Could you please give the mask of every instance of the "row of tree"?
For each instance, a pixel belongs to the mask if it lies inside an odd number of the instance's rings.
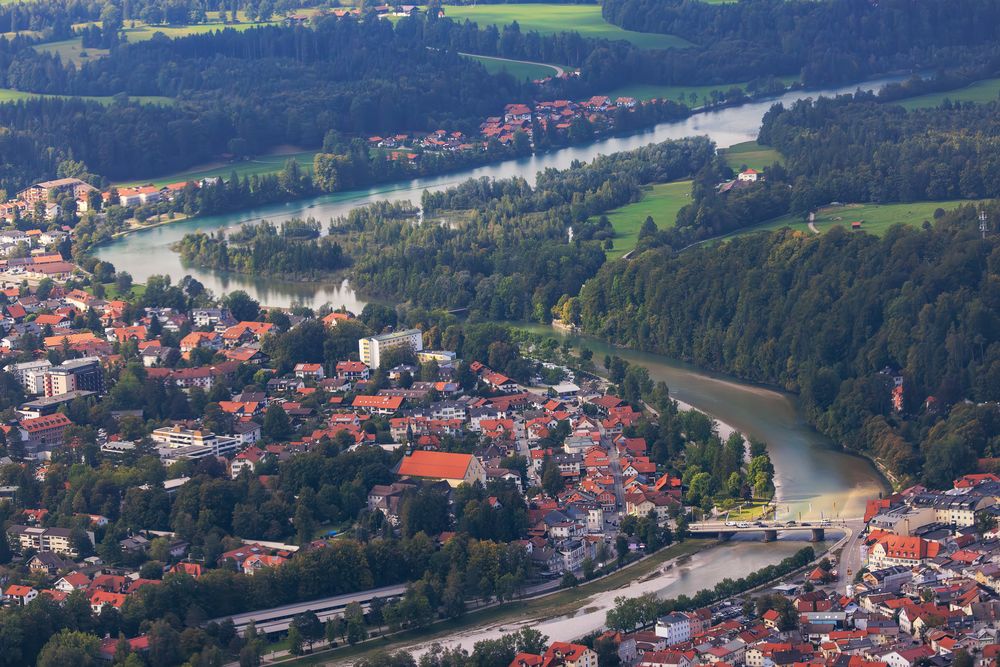
[[[798,392],[810,421],[839,443],[880,456],[893,471],[939,486],[976,467],[976,458],[994,456],[996,400],[1000,399],[1000,321],[994,313],[1000,302],[996,286],[1000,252],[995,237],[979,235],[977,208],[967,205],[917,229],[898,225],[881,238],[834,228],[818,239],[788,230],[736,238],[724,244],[698,247],[677,255],[666,249],[650,251],[633,260],[606,265],[580,292],[581,321],[586,329],[624,345],[658,352]],[[903,410],[893,410],[891,391],[894,374],[904,377]],[[970,421],[975,438],[956,438],[957,414]],[[976,407],[956,405],[950,418],[936,425],[940,415],[967,398],[982,404]],[[992,220],[1000,213],[994,204],[985,209]]]

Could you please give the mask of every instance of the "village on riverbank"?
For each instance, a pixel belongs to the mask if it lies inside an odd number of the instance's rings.
[[[616,569],[681,537],[691,513],[715,512],[702,479],[693,481],[696,496],[670,467],[653,461],[644,431],[657,420],[631,383],[639,376],[619,359],[609,360],[614,384],[592,373],[522,355],[513,344],[486,338],[488,353],[464,360],[432,331],[386,325],[384,312],[373,306],[358,317],[346,311],[266,310],[239,293],[212,303],[190,282],[151,281],[139,291],[119,280],[115,297],[99,296],[69,276],[67,282],[7,283],[4,289],[0,365],[6,386],[0,466],[9,548],[0,550],[7,578],[3,600],[12,606],[85,600],[95,618],[118,617],[174,576],[195,581],[218,569],[249,578],[299,565],[354,536],[425,537],[435,549],[447,550],[458,529],[485,539],[502,539],[520,570],[491,584],[498,600],[565,587]],[[153,512],[133,513],[150,502],[173,506],[205,483],[258,486],[278,502],[281,482],[304,458],[368,456],[386,468],[356,489],[355,510],[330,524],[317,506],[281,505],[270,526],[233,519],[231,531],[209,551],[188,527]],[[157,465],[156,482],[94,495],[67,479],[68,505],[47,500],[42,490],[80,462],[91,462],[111,476],[134,475],[137,466]],[[724,507],[737,509],[753,490],[740,482]],[[342,616],[342,605],[325,609],[310,606],[324,624]],[[346,351],[317,357],[309,336]],[[295,617],[290,615],[263,628],[276,636],[287,631]],[[144,651],[145,633],[128,638],[134,650]],[[385,602],[403,608],[402,587]],[[725,437],[743,449],[743,438],[726,430]],[[188,307],[167,306],[179,299],[196,304]],[[104,645],[114,652],[117,630]]]

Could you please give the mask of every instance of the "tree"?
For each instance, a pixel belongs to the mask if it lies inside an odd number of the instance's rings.
[[[266,411],[262,429],[264,436],[275,442],[287,441],[291,437],[293,432],[286,412],[281,406],[275,403],[270,405]]]
[[[87,667],[100,664],[99,650],[100,646],[100,641],[96,636],[81,632],[63,629],[48,640],[42,648],[38,656],[37,663],[38,667]]]
[[[655,222],[651,216],[647,216],[640,229],[638,237],[640,241],[648,237],[655,236],[659,231]]]
[[[565,481],[557,464],[546,456],[542,466],[542,485],[547,494],[554,497],[565,488]]]
[[[974,663],[973,657],[964,649],[958,649],[953,656],[952,667],[973,667]]]
[[[133,283],[133,277],[127,272],[121,271],[116,274],[116,287],[119,293],[123,295],[130,293]]]
[[[287,639],[288,639],[289,649],[292,655],[298,656],[304,654],[303,638],[302,634],[298,627],[292,625],[289,629]]]
[[[260,304],[252,298],[244,291],[240,290],[236,290],[228,294],[223,300],[223,304],[231,313],[236,320],[241,321],[251,321],[256,320],[260,312]]]
[[[291,625],[299,630],[301,636],[309,645],[310,651],[314,643],[324,637],[324,626],[314,611],[307,611],[294,617]]]

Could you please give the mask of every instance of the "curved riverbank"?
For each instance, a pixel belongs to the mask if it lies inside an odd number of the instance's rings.
[[[866,500],[890,492],[891,486],[869,459],[840,447],[814,429],[800,412],[794,395],[772,388],[753,384],[719,373],[715,373],[660,355],[618,347],[596,337],[560,331],[541,324],[517,323],[518,327],[528,332],[566,338],[572,345],[588,347],[597,359],[607,355],[615,355],[647,369],[652,380],[666,382],[674,399],[687,406],[692,406],[737,431],[766,443],[775,469],[775,493],[779,516],[797,519],[851,517],[863,516]]]
[[[772,99],[694,114],[680,121],[660,124],[652,128],[629,135],[609,137],[587,145],[571,147],[441,175],[255,208],[238,213],[201,217],[142,230],[116,239],[92,250],[94,256],[130,273],[140,283],[157,274],[179,277],[189,273],[219,295],[234,289],[242,289],[265,305],[286,307],[297,304],[319,307],[325,303],[358,311],[367,303],[344,284],[337,291],[292,289],[250,277],[230,275],[201,269],[185,269],[170,246],[191,231],[211,231],[268,219],[277,224],[295,217],[310,216],[325,221],[348,213],[351,209],[379,201],[419,201],[424,190],[440,190],[472,178],[502,178],[521,176],[533,183],[537,172],[549,168],[565,169],[575,160],[589,161],[598,155],[630,150],[651,143],[705,134],[723,148],[756,138],[762,116],[775,103],[789,104],[802,97],[849,93],[857,89],[874,89],[899,78],[891,77],[848,86],[811,91],[794,91]]]

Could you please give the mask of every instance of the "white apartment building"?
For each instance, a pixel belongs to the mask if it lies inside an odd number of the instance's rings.
[[[419,329],[409,329],[371,337],[359,339],[359,351],[360,359],[370,368],[374,369],[380,367],[381,355],[390,350],[406,346],[418,353],[423,350],[422,333]]]

